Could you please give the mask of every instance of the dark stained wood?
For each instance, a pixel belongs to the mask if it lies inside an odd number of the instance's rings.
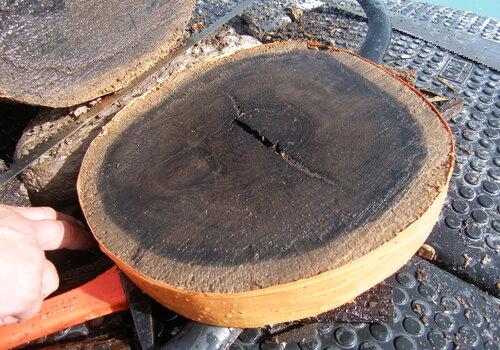
[[[63,107],[75,105],[114,91],[125,85],[166,53],[181,35],[194,7],[195,0],[154,0],[150,1],[132,0],[55,0],[41,1],[21,0],[5,2],[0,12],[0,98],[7,98],[26,103],[56,107]]]
[[[412,178],[405,175],[419,172],[425,154],[421,135],[410,114],[403,106],[355,72],[341,67],[334,61],[311,52],[301,52],[275,57],[271,54],[229,63],[185,84],[159,106],[145,114],[146,120],[135,123],[112,144],[107,154],[98,184],[108,216],[143,245],[168,258],[205,265],[233,265],[262,260],[277,259],[305,252],[327,242],[340,239],[344,233],[376,218],[380,212],[389,209],[396,197]],[[169,232],[161,246],[157,246],[158,238],[150,232],[163,232],[167,227]],[[351,104],[353,95],[360,101],[357,107]]]
[[[290,282],[315,275],[351,261],[378,247],[419,217],[446,184],[451,158],[451,141],[442,123],[423,101],[401,83],[374,66],[348,54],[316,50],[301,44],[291,43],[253,49],[216,62],[199,65],[120,114],[93,144],[84,162],[79,188],[84,211],[93,231],[103,246],[135,269],[161,282],[188,290],[214,292],[242,292]]]

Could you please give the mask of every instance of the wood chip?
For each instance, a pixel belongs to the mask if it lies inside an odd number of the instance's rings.
[[[455,116],[463,112],[464,108],[464,101],[461,99],[457,98],[453,98],[438,106],[438,109],[441,114],[445,120],[449,120]]]
[[[449,99],[443,96],[435,96],[427,99],[429,100],[429,101],[433,103],[449,101]]]
[[[427,244],[423,244],[419,250],[417,251],[416,255],[428,261],[434,261],[436,258],[436,253],[435,249],[431,246]]]
[[[458,89],[449,83],[448,82],[448,81],[440,76],[438,76],[437,79],[440,82],[450,91],[456,93],[460,92],[459,91],[459,89]]]
[[[386,66],[385,68],[386,68],[390,71],[395,75],[406,82],[412,86],[416,86],[416,81],[417,71],[412,69],[391,67]]]
[[[302,18],[304,14],[302,10],[296,7],[291,6],[291,7],[286,8],[286,12],[293,22],[297,22]]]
[[[197,22],[192,25],[193,30],[198,31],[204,28],[206,26],[202,23],[204,22]]]

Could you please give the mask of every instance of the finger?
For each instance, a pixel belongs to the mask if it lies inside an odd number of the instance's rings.
[[[81,228],[80,226],[70,222],[57,220],[40,220],[33,223],[32,227],[38,243],[43,250],[52,250],[64,248],[68,249],[81,250],[89,249],[95,246],[95,243],[91,236],[91,234]]]
[[[13,316],[16,318],[20,320],[27,320],[32,318],[39,313],[40,310],[42,306],[43,300],[42,298],[39,298],[30,308],[23,312]]]
[[[62,220],[74,223],[84,228],[83,223],[68,215],[61,213],[50,207],[24,207],[10,206],[4,205],[4,207],[17,213],[30,220]]]
[[[6,207],[0,205],[0,226],[4,228],[9,228],[20,233],[30,234],[33,232],[31,223],[32,221],[27,219],[23,216],[14,211],[13,211]]]
[[[42,284],[41,291],[43,300],[44,299],[58,289],[59,285],[59,277],[56,269],[52,262],[45,260],[44,266],[42,274]]]
[[[54,220],[57,219],[57,211],[52,208],[48,207],[24,207],[12,206],[4,205],[5,208],[13,211],[21,215],[27,219],[32,220],[46,220],[50,219]]]

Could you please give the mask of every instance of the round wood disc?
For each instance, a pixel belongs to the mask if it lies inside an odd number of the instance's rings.
[[[92,144],[84,160],[78,186],[82,206],[91,227],[101,246],[134,281],[155,298],[181,314],[205,323],[243,327],[252,327],[315,315],[349,301],[399,269],[422,244],[436,221],[444,200],[453,162],[453,143],[448,128],[435,110],[421,95],[381,68],[346,51],[322,49],[304,43],[291,42],[263,46],[195,66],[124,109]]]
[[[67,107],[91,100],[121,88],[164,56],[182,34],[194,8],[195,0],[154,0],[150,1],[134,0],[51,0],[43,1],[22,0],[7,2],[0,10],[0,97],[11,99],[25,103],[55,107]]]

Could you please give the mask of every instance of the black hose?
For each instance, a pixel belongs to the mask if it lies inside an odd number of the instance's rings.
[[[389,12],[384,0],[357,0],[366,14],[368,21],[368,32],[364,42],[359,52],[360,55],[376,63],[382,63],[383,58],[385,55],[389,46],[392,34],[392,26]]]

